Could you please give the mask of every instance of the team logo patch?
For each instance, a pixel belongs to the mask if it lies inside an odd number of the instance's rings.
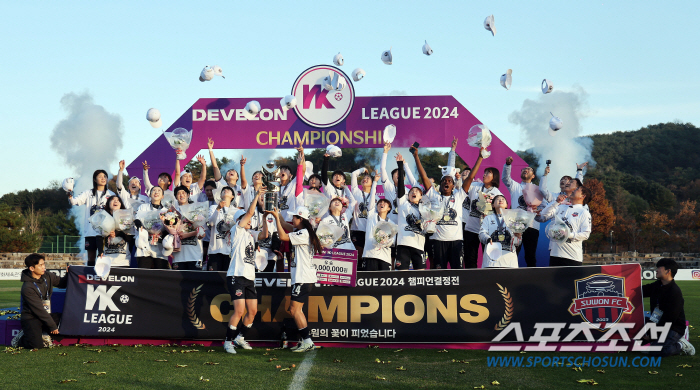
[[[574,213],[573,212],[572,217],[576,217],[580,214],[578,213]]]
[[[235,293],[235,295],[240,297],[243,294],[241,289],[237,289]]]
[[[572,302],[568,310],[572,316],[580,315],[582,319],[599,331],[605,331],[621,320],[622,314],[630,314],[636,309],[625,295],[625,278],[604,274],[596,274],[575,281],[576,297]]]

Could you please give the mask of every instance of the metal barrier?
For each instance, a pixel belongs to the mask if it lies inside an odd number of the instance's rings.
[[[65,235],[61,236],[46,236],[42,237],[42,242],[38,252],[41,253],[80,253],[82,240],[80,236],[70,236]]]

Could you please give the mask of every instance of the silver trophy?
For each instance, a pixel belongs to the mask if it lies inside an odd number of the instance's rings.
[[[266,191],[264,195],[264,211],[273,211],[273,209],[278,207],[279,201],[280,183],[279,179],[280,173],[280,168],[276,167],[274,160],[268,160],[266,164],[262,167],[263,177],[262,176],[263,184],[266,188]]]

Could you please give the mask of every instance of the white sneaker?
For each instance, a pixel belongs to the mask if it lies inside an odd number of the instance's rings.
[[[245,342],[245,339],[241,337],[236,337],[234,340],[234,342],[235,346],[244,349],[249,350],[253,349],[252,348],[246,340]]]
[[[19,343],[24,334],[23,330],[20,330],[16,336],[11,340],[11,347],[16,348],[19,346]]]
[[[300,348],[302,343],[300,342],[299,342],[294,346],[289,348],[290,351],[294,351]]]
[[[683,337],[679,338],[679,342],[681,346],[682,353],[680,354],[688,355],[692,356],[695,355],[695,349],[693,345],[687,340]]]
[[[300,352],[298,353],[310,351],[315,349],[315,347],[311,339],[304,339],[298,348],[292,351],[293,352]]]
[[[224,344],[224,348],[225,352],[233,354],[237,354],[236,353],[233,342],[231,341],[225,341]]]

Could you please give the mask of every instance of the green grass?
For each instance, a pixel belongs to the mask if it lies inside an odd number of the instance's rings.
[[[2,280],[0,283],[0,308],[18,307],[20,303],[20,294],[22,285],[22,281],[8,280]]]
[[[700,360],[698,356],[676,356],[662,359],[660,368],[605,368],[605,373],[597,373],[598,368],[584,367],[582,373],[569,368],[509,368],[487,367],[487,357],[498,356],[559,356],[608,357],[627,356],[629,361],[641,355],[633,353],[610,354],[538,353],[489,352],[478,350],[450,350],[443,354],[434,349],[405,349],[398,353],[391,349],[356,349],[324,348],[316,352],[305,388],[310,389],[349,388],[370,389],[470,389],[483,385],[487,388],[520,389],[560,389],[585,388],[589,385],[575,383],[580,379],[595,379],[600,389],[700,389]],[[37,388],[116,389],[127,387],[141,389],[228,389],[237,388],[270,390],[287,388],[305,355],[283,351],[258,348],[233,355],[224,354],[222,347],[117,347],[97,346],[80,347],[70,346],[32,352],[23,350],[18,354],[0,353],[0,370],[3,389]],[[692,324],[700,324],[700,282],[677,282],[684,292],[686,316]],[[691,328],[691,341],[700,348],[699,331]],[[281,372],[274,367],[279,364],[284,367],[296,364],[292,371]],[[78,379],[75,383],[58,384],[63,379]],[[178,351],[194,348],[200,352],[182,353]],[[465,360],[470,364],[452,363],[452,359]],[[690,364],[693,368],[677,368],[681,364]],[[107,372],[99,377],[89,372]],[[391,362],[379,365],[374,359]],[[407,371],[396,371],[397,366],[403,366]],[[489,384],[495,380],[501,384],[497,387]],[[657,371],[658,375],[650,375],[647,371]],[[184,363],[187,367],[179,368],[175,365]],[[210,382],[200,382],[200,375]],[[269,362],[270,357],[277,357],[277,361]],[[204,365],[215,361],[220,365]],[[83,364],[86,360],[98,363]],[[387,380],[376,380],[377,375]],[[165,358],[168,362],[155,362]]]

